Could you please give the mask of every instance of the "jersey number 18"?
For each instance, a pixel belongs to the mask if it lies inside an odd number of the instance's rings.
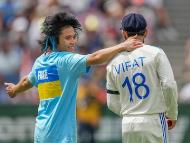
[[[146,78],[144,74],[142,73],[137,73],[133,75],[132,80],[132,84],[134,84],[135,94],[138,98],[139,99],[144,99],[148,97],[150,92],[150,90],[148,86],[148,85],[145,84],[146,80]],[[131,85],[130,80],[128,76],[127,75],[122,85],[123,88],[127,85],[130,95],[130,102],[133,102],[133,90]],[[139,90],[140,86],[141,87],[145,89],[145,93],[144,95],[140,95]],[[139,83],[138,84],[136,80],[138,77],[142,79],[143,80]]]

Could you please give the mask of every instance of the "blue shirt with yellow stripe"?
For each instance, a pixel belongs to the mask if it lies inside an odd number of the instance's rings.
[[[79,76],[84,73],[88,71],[88,67],[86,66],[86,62],[87,56],[74,53],[66,52],[53,52],[49,54],[42,54],[35,62],[33,66],[32,70],[28,76],[30,82],[38,88],[39,96],[40,101],[38,111],[38,115],[36,119],[36,124],[34,136],[34,142],[39,143],[77,143],[77,136],[76,113],[76,100],[78,81]]]

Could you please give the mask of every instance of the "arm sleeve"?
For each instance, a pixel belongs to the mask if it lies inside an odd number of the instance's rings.
[[[177,86],[176,81],[175,81],[173,72],[169,61],[166,55],[163,50],[160,49],[160,51],[158,55],[157,56],[157,70],[161,85],[163,92],[164,97],[167,109],[166,114],[166,116],[174,120],[177,120],[178,112],[178,102],[177,104],[178,97]]]
[[[107,66],[107,82],[106,86],[107,90],[107,105],[110,110],[116,114],[120,116],[121,116],[121,109],[120,98],[120,94],[118,90],[115,85],[115,83],[112,76],[112,71],[110,66]]]
[[[28,79],[30,83],[34,86],[37,86],[37,79],[36,75],[35,68],[34,69],[35,63],[32,68],[32,69],[28,75]]]
[[[87,66],[87,59],[88,55],[83,55],[72,53],[68,54],[65,59],[65,57],[64,57],[60,59],[59,63],[61,63],[60,66],[61,64],[64,69],[65,65],[68,69],[68,73],[69,72],[75,73],[72,75],[79,75],[85,73],[87,73],[89,71],[90,67],[91,66]]]

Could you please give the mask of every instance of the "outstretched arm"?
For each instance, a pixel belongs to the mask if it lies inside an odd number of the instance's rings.
[[[28,78],[28,76],[26,76],[22,78],[16,85],[12,83],[5,83],[6,87],[6,91],[9,96],[9,97],[14,98],[17,94],[25,91],[31,88],[32,88],[33,85],[31,84]]]
[[[91,54],[90,53],[87,59],[87,65],[101,64],[106,62],[110,60],[116,55],[121,52],[126,51],[131,51],[137,48],[139,48],[143,46],[143,43],[134,36],[129,38],[125,41],[124,42],[112,47],[107,48],[100,50],[97,51]]]

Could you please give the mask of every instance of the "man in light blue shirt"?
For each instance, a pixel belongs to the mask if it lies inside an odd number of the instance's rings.
[[[39,93],[40,102],[38,111],[38,115],[36,120],[35,141],[38,142],[76,142],[76,121],[75,112],[76,104],[77,81],[79,76],[84,73],[88,70],[86,66],[86,56],[71,53],[67,52],[53,52],[50,54],[44,54],[39,57],[36,61],[33,69],[29,75],[28,78],[32,85],[37,85]]]
[[[100,50],[88,55],[82,55],[75,53],[75,48],[77,43],[78,37],[77,30],[81,29],[81,26],[77,19],[72,15],[67,13],[58,13],[54,15],[46,17],[43,26],[42,32],[45,36],[41,39],[40,43],[42,47],[43,54],[37,58],[30,73],[26,76],[21,79],[16,85],[12,83],[5,83],[6,87],[7,93],[11,98],[15,97],[19,93],[25,91],[30,88],[34,86],[38,88],[39,97],[40,101],[39,105],[38,114],[36,121],[34,140],[35,143],[76,143],[77,141],[76,112],[76,99],[78,83],[79,76],[89,71],[90,65],[100,64],[106,62],[110,60],[116,55],[121,52],[126,50],[130,51],[134,49],[138,48],[142,46],[142,42],[133,37],[124,42],[112,47]]]

